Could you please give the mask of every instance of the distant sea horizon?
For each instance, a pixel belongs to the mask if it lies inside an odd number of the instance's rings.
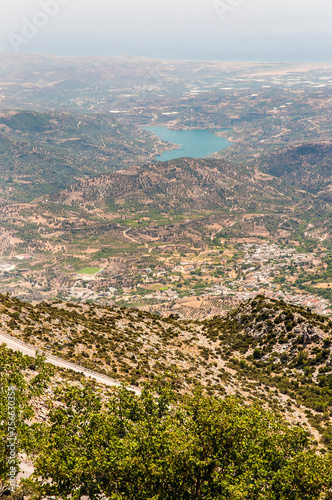
[[[36,51],[23,50],[19,52],[5,51],[0,51],[0,55],[7,56],[11,55],[15,56],[28,54],[37,56],[64,57],[78,58],[87,57],[97,58],[102,57],[107,57],[111,58],[118,57],[138,57],[158,60],[171,61],[206,62],[228,62],[251,63],[274,64],[332,64],[332,57],[308,58],[307,53],[300,57],[274,57],[266,58],[258,56],[244,57],[237,56],[231,57],[204,56],[174,55],[137,53],[131,52],[119,52],[113,53],[95,52],[90,50],[86,52],[76,51],[66,53],[55,50],[44,51],[46,50]]]
[[[55,55],[71,57],[113,57],[126,54],[133,56],[150,58],[162,60],[173,60],[204,61],[208,62],[213,61],[271,63],[332,63],[332,33],[286,34],[282,39],[278,36],[273,34],[266,36],[261,34],[253,35],[223,35],[213,33],[198,37],[189,36],[185,39],[181,36],[174,36],[168,39],[164,36],[135,38],[133,41],[128,35],[114,38],[112,35],[106,36],[96,34],[93,39],[79,36],[55,36],[41,42],[38,37],[29,41],[27,45],[22,45],[18,53],[24,54],[28,53],[33,54]],[[15,54],[9,43],[4,42],[0,54],[5,52]]]

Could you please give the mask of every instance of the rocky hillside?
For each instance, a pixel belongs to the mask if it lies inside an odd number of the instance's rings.
[[[323,442],[328,445],[332,444],[332,364],[331,359],[332,321],[302,308],[288,305],[281,301],[265,299],[262,295],[241,305],[226,316],[200,322],[178,320],[173,317],[164,318],[134,309],[129,309],[57,302],[41,304],[34,306],[0,295],[0,329],[40,349],[44,349],[64,358],[136,386],[163,373],[170,371],[177,375],[179,390],[189,391],[198,386],[204,386],[209,392],[220,394],[236,394],[248,401],[258,400],[273,408],[283,412],[293,422],[307,424],[318,439],[322,436]]]

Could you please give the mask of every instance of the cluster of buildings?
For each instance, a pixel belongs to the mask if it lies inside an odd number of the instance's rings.
[[[200,269],[203,280],[207,280],[208,285],[196,290],[184,285],[179,289],[176,285],[181,284],[181,275],[188,279],[197,266],[190,262],[180,262],[171,270],[158,266],[153,269],[146,268],[141,275],[141,283],[133,287],[128,286],[120,289],[112,287],[98,291],[87,284],[83,286],[79,281],[70,289],[69,297],[79,300],[88,301],[108,300],[111,304],[112,300],[136,303],[148,304],[177,302],[184,296],[193,296],[223,298],[233,298],[242,302],[261,294],[271,298],[282,299],[292,304],[310,308],[316,312],[325,315],[332,315],[332,306],[328,300],[306,292],[302,294],[293,285],[301,271],[322,265],[321,260],[314,254],[299,253],[295,248],[284,248],[269,242],[260,245],[254,244],[245,244],[241,246],[239,256],[233,261],[234,269],[229,278],[224,276],[219,279],[209,278],[214,269],[212,265],[201,265]]]
[[[274,282],[275,277],[282,269],[289,268],[292,273],[296,276],[299,267],[319,264],[320,262],[314,254],[310,255],[299,253],[294,248],[282,248],[275,244],[267,243],[261,245],[244,245],[243,249],[245,253],[243,262],[244,266],[243,276],[239,279],[234,280],[226,286],[215,285],[211,290],[210,294],[232,295],[236,294],[237,298],[242,301],[252,298],[258,294],[263,294],[268,297],[278,299],[282,299],[290,303],[304,307],[309,307],[319,314],[332,315],[332,308],[331,303],[327,300],[308,293],[300,294],[285,290]]]

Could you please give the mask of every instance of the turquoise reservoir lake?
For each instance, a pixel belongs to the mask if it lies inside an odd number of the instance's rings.
[[[226,137],[219,137],[213,132],[221,132],[221,130],[200,129],[190,130],[170,130],[166,127],[157,126],[159,127],[143,127],[147,130],[157,135],[163,140],[179,146],[179,148],[166,151],[160,156],[155,159],[161,161],[166,161],[183,157],[202,158],[227,148],[232,145],[231,144]]]

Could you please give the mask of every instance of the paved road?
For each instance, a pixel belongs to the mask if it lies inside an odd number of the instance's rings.
[[[43,351],[46,356],[46,361],[55,366],[70,369],[83,374],[88,377],[93,378],[98,382],[110,386],[121,386],[121,383],[111,378],[86,369],[85,368],[63,360]],[[0,344],[4,343],[9,348],[15,351],[19,351],[26,355],[35,357],[36,353],[36,349],[34,347],[24,343],[17,339],[1,331],[0,332]],[[32,463],[27,460],[22,459],[20,465],[20,472],[18,475],[17,479],[25,479],[30,477],[34,470]],[[142,392],[138,388],[131,387],[129,388],[138,395]]]
[[[75,372],[82,373],[86,376],[94,379],[98,382],[110,386],[121,386],[122,384],[116,380],[106,376],[90,370],[70,362],[61,359],[45,351],[41,351],[46,357],[46,361],[51,364],[58,367],[74,370]],[[26,355],[34,357],[36,356],[36,348],[17,339],[11,336],[0,330],[0,344],[5,343],[10,349],[21,352]],[[137,394],[140,394],[141,392],[138,388],[134,387],[130,387],[131,390]]]

